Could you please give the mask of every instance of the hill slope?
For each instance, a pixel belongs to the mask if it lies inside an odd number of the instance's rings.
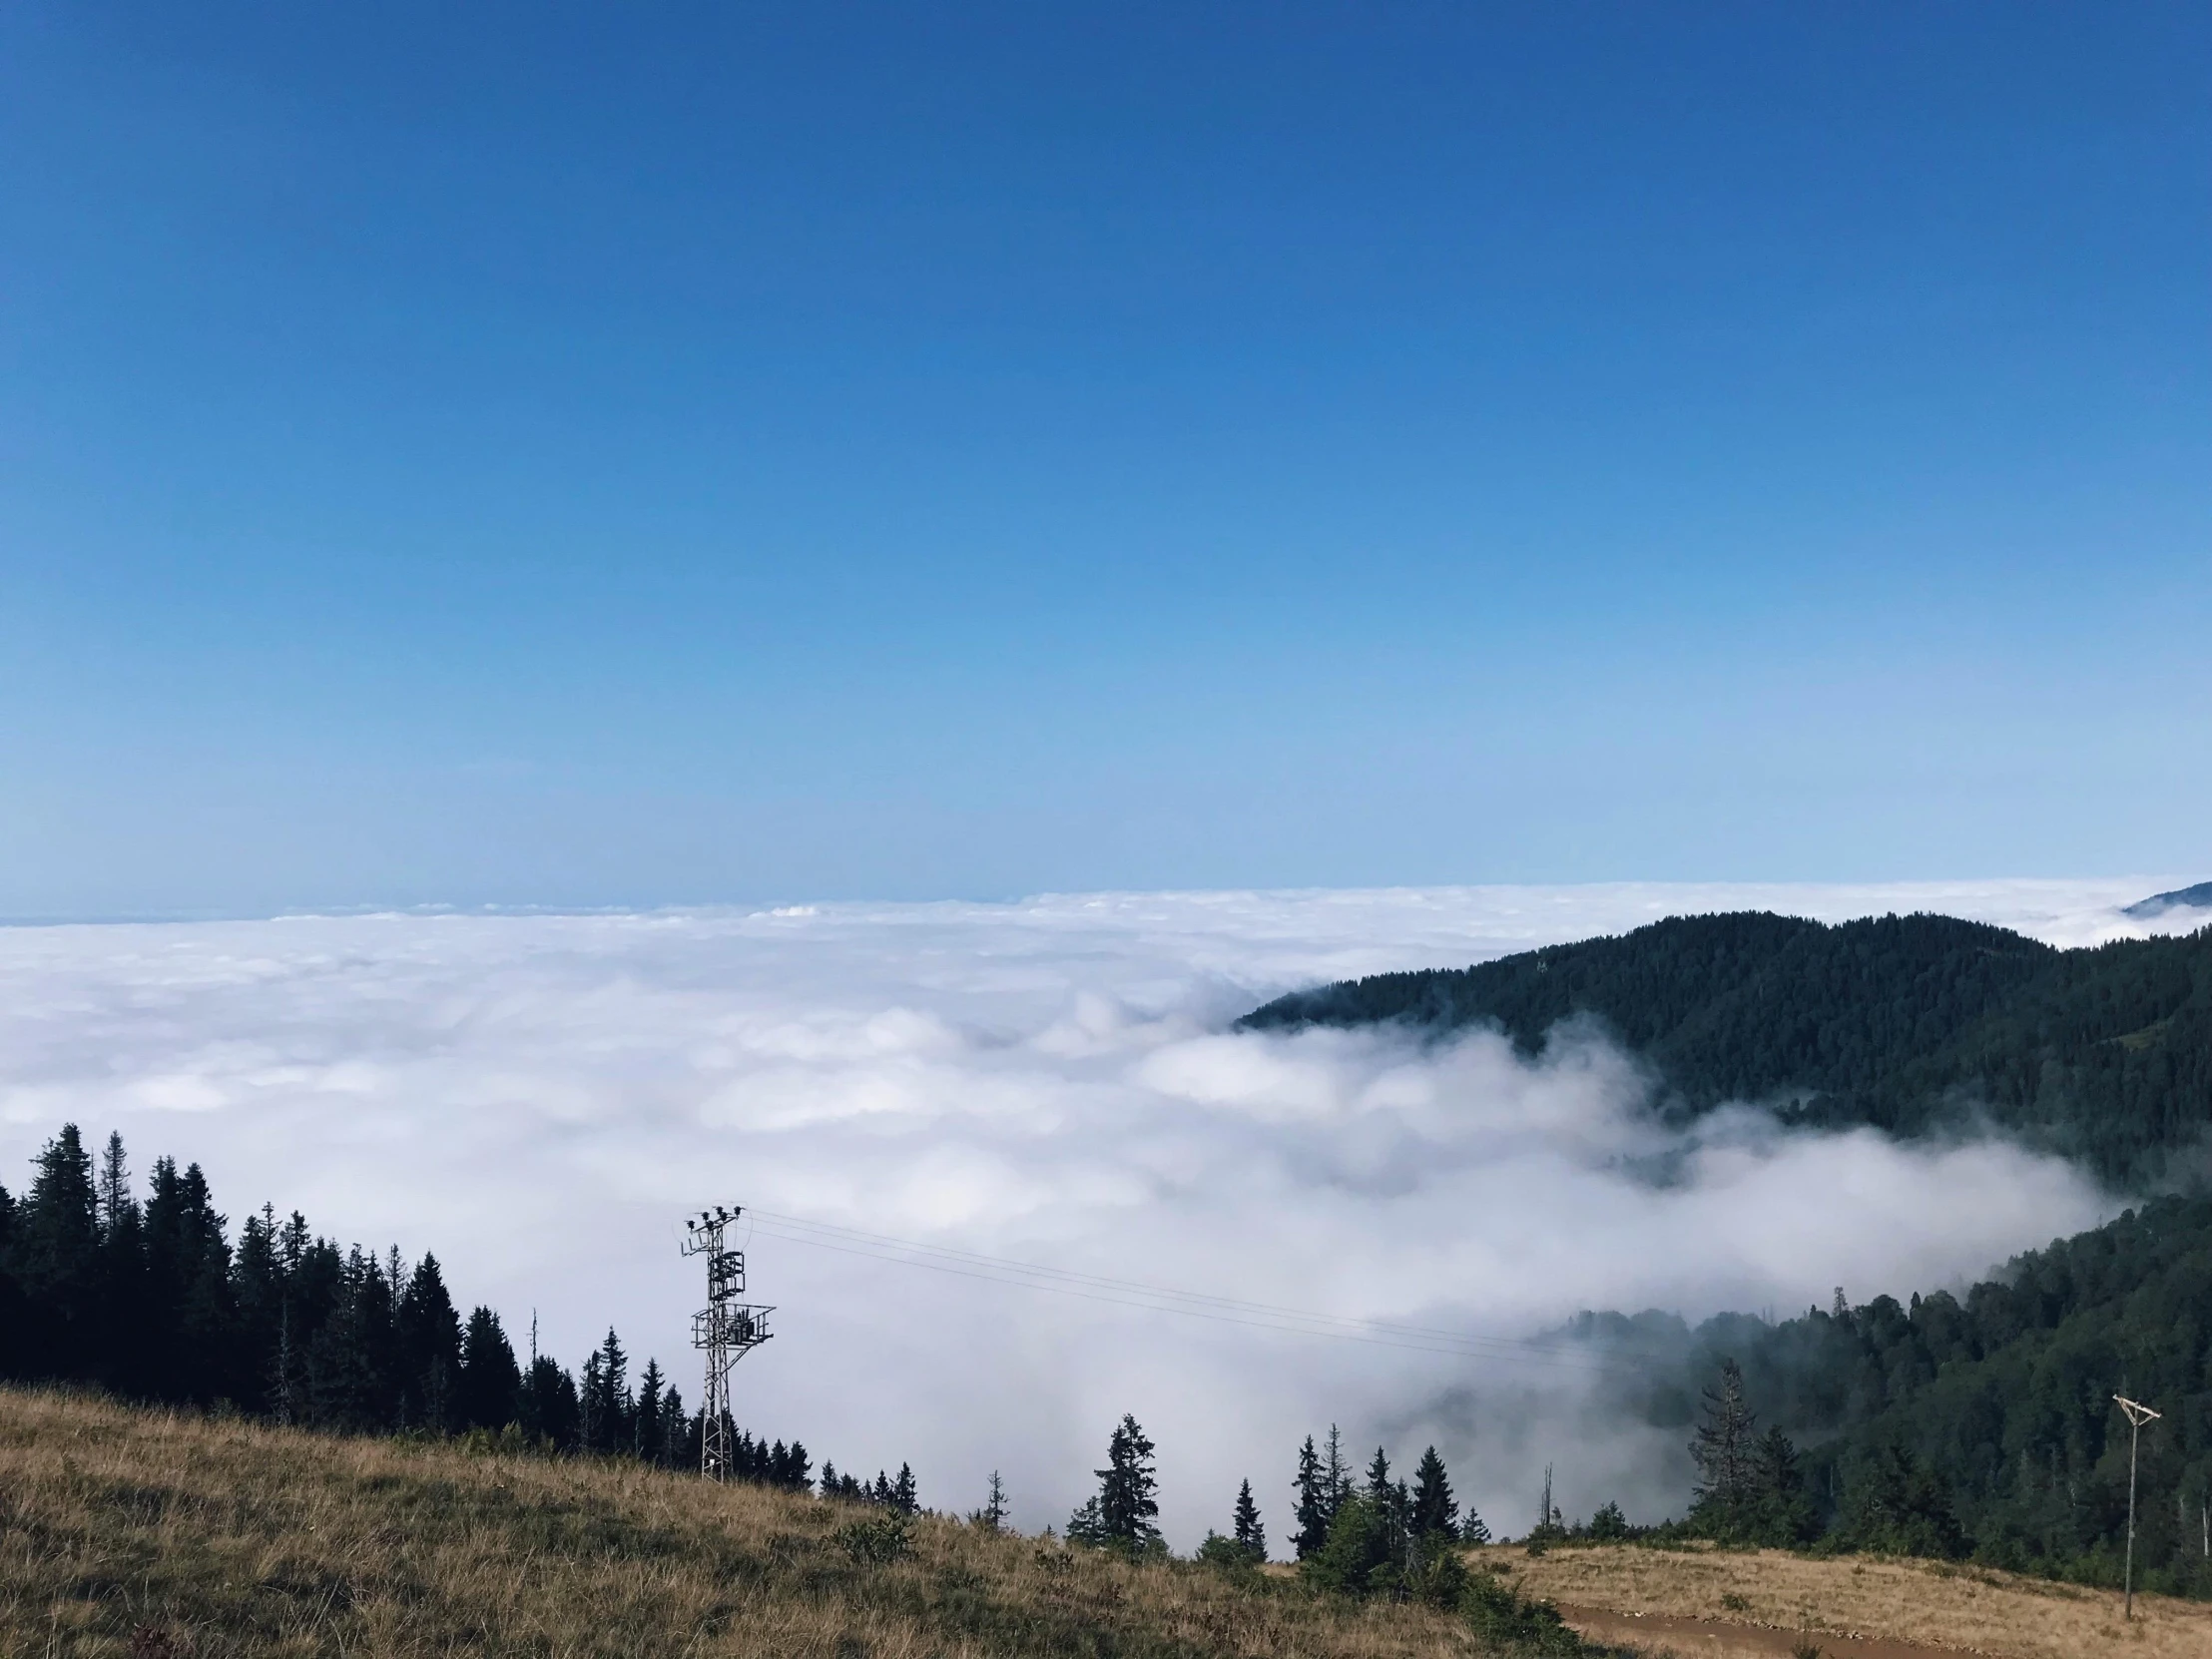
[[[1929,1659],[1964,1652],[2018,1659],[2078,1659],[2123,1652],[2141,1659],[2198,1659],[2212,1650],[2212,1605],[2138,1594],[2133,1625],[2124,1624],[2118,1592],[2053,1584],[1982,1568],[1928,1561],[1811,1556],[1774,1551],[1657,1549],[1612,1546],[1555,1548],[1541,1556],[1494,1548],[1482,1552],[1526,1591],[1557,1602],[1580,1629],[1711,1659],[1753,1654],[1783,1659],[1802,1641],[1837,1659],[1906,1652]]]
[[[1303,1590],[1184,1563],[1141,1563],[928,1517],[914,1523],[910,1555],[886,1562],[857,1559],[838,1534],[869,1511],[746,1484],[719,1486],[623,1460],[470,1455],[457,1445],[346,1438],[129,1408],[51,1393],[0,1390],[0,1652],[166,1658],[340,1653],[524,1655],[773,1655],[780,1659],[1010,1655],[1201,1659],[1213,1656],[1426,1659],[1491,1652],[1460,1619],[1411,1606],[1334,1603]],[[1562,1632],[1545,1651],[1583,1651]]]
[[[2145,1181],[2212,1127],[2212,931],[2062,951],[1994,926],[1932,915],[1890,916],[1832,925],[1757,911],[1667,919],[1628,933],[1532,951],[1461,969],[1385,974],[1291,994],[1246,1015],[1242,1028],[1272,1030],[1400,1020],[1441,1032],[1487,1022],[1532,1054],[1560,1023],[1579,1017],[1599,1023],[1655,1069],[1667,1111],[1691,1117],[1731,1100],[1772,1103],[1791,1120],[1836,1127],[1869,1124],[1913,1136],[1982,1111],[2035,1143],[2084,1161],[2109,1181]]]
[[[1982,1563],[2103,1585],[2119,1583],[2127,1514],[2128,1433],[2110,1397],[2123,1390],[2165,1412],[2141,1440],[2137,1583],[2186,1596],[2212,1592],[2212,1199],[2162,1199],[2100,1228],[2023,1256],[1958,1299],[1945,1292],[1808,1313],[1775,1325],[1749,1315],[1722,1315],[1689,1332],[1669,1316],[1584,1315],[1567,1333],[1619,1362],[1616,1408],[1687,1436],[1724,1359],[1740,1364],[1749,1407],[1798,1441],[1807,1533],[1868,1547],[1927,1549],[1944,1531]],[[1933,1484],[1902,1479],[1891,1448],[1901,1448]]]

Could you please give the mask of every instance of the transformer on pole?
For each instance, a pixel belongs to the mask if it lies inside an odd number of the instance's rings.
[[[725,1229],[742,1214],[742,1208],[717,1207],[686,1220],[681,1255],[707,1257],[709,1306],[693,1316],[693,1346],[706,1352],[705,1399],[702,1415],[702,1474],[718,1482],[731,1476],[734,1426],[729,1385],[730,1372],[739,1359],[771,1337],[766,1321],[774,1308],[740,1302],[746,1291],[744,1253],[725,1248]]]

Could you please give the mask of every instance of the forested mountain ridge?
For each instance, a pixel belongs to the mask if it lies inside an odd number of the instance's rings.
[[[1982,1113],[2037,1144],[2083,1161],[2110,1182],[2139,1183],[2163,1173],[2172,1154],[2212,1129],[2212,930],[2063,951],[1996,926],[1924,913],[1829,924],[1758,911],[1664,919],[1628,933],[1543,948],[1460,969],[1383,974],[1286,995],[1244,1017],[1239,1029],[1275,1030],[1401,1021],[1441,1033],[1490,1023],[1532,1055],[1565,1020],[1593,1020],[1654,1068],[1664,1111],[1688,1119],[1732,1100],[1772,1105],[1786,1120],[1828,1127],[1870,1125],[1913,1136]]]

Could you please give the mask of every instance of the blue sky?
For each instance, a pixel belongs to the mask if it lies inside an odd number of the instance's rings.
[[[2184,6],[838,6],[8,8],[0,36],[0,912],[27,917],[422,902],[608,904],[1201,885],[2212,871],[2212,15]]]

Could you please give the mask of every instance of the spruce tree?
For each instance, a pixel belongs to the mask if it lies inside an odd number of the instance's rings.
[[[1390,1500],[1392,1486],[1389,1464],[1383,1448],[1379,1446],[1367,1472],[1367,1495],[1371,1500],[1380,1504],[1386,1504]]]
[[[1155,1446],[1131,1414],[1126,1414],[1110,1435],[1107,1467],[1094,1471],[1101,1483],[1098,1497],[1100,1522],[1109,1542],[1133,1554],[1150,1551],[1159,1544],[1157,1480],[1153,1465]]]
[[[898,1476],[889,1488],[888,1499],[891,1507],[901,1514],[912,1515],[918,1512],[918,1492],[915,1477],[909,1465],[902,1462]]]
[[[1730,1537],[1741,1527],[1752,1488],[1753,1437],[1756,1419],[1746,1400],[1741,1369],[1732,1357],[1723,1361],[1718,1382],[1703,1390],[1702,1417],[1689,1448],[1699,1473],[1691,1510],[1691,1519],[1713,1535]]]
[[[1236,1546],[1258,1564],[1267,1560],[1267,1545],[1265,1528],[1254,1498],[1249,1477],[1241,1482],[1233,1514],[1232,1538]]]
[[[1411,1505],[1410,1525],[1415,1535],[1425,1538],[1437,1534],[1455,1534],[1458,1526],[1458,1505],[1453,1495],[1443,1462],[1432,1443],[1424,1451],[1416,1466]]]
[[[661,1414],[662,1440],[657,1456],[664,1465],[673,1468],[691,1468],[697,1466],[700,1450],[690,1433],[690,1420],[685,1411],[683,1398],[679,1389],[672,1386],[666,1390]]]
[[[631,1441],[633,1403],[626,1381],[627,1356],[611,1326],[605,1339],[588,1362],[580,1384],[585,1415],[588,1448],[598,1450],[624,1450]]]
[[[13,1269],[33,1313],[26,1335],[33,1352],[31,1376],[84,1377],[104,1345],[96,1297],[101,1283],[101,1236],[93,1164],[75,1124],[65,1124],[34,1161],[36,1171],[16,1218]]]
[[[1299,1452],[1294,1488],[1295,1494],[1293,1547],[1296,1560],[1303,1560],[1318,1552],[1326,1543],[1330,1514],[1324,1471],[1313,1436],[1308,1434]]]
[[[1350,1467],[1343,1456],[1340,1431],[1337,1424],[1332,1422],[1322,1469],[1326,1504],[1325,1533],[1338,1511],[1353,1493],[1353,1485]]]
[[[1065,1535],[1069,1543],[1103,1547],[1112,1541],[1102,1515],[1099,1496],[1093,1495],[1071,1513],[1066,1525]]]
[[[121,1134],[112,1131],[101,1161],[98,1196],[101,1258],[100,1318],[105,1328],[99,1377],[129,1394],[152,1395],[159,1394],[161,1379],[148,1377],[140,1357],[142,1332],[147,1328],[146,1257],[143,1212],[133,1193]],[[251,1402],[260,1396],[250,1386],[238,1390]]]
[[[459,1426],[497,1429],[520,1419],[522,1376],[512,1349],[496,1313],[481,1304],[472,1311],[462,1337],[460,1356],[460,1381],[454,1397]]]
[[[1007,1496],[1000,1472],[994,1468],[990,1473],[985,1504],[976,1514],[977,1523],[993,1532],[1002,1530],[1008,1515]]]
[[[31,1316],[24,1294],[13,1272],[17,1207],[4,1186],[0,1186],[0,1376],[17,1379],[30,1373]]]
[[[459,1320],[434,1255],[426,1253],[413,1272],[396,1310],[395,1325],[402,1415],[440,1434],[459,1425],[458,1391],[463,1340]]]
[[[650,1358],[641,1376],[632,1427],[630,1449],[643,1460],[654,1462],[661,1460],[663,1439],[662,1412],[665,1387],[663,1376],[655,1359]]]

